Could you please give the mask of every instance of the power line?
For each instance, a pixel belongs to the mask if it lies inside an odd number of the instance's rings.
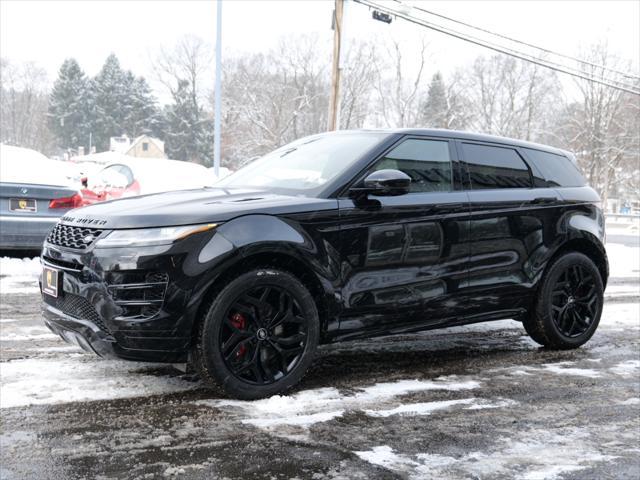
[[[519,44],[556,56],[565,58],[576,62],[581,63],[612,72],[633,79],[640,79],[640,76],[634,75],[588,61],[557,52],[541,47],[495,32],[463,22],[441,14],[423,8],[415,5],[411,5],[412,8],[437,17],[483,32]],[[393,0],[401,5],[403,0]]]
[[[524,53],[477,39],[459,32],[454,31],[432,23],[425,20],[416,18],[381,5],[376,4],[367,0],[353,0],[356,2],[374,9],[382,11],[424,27],[494,51],[556,71],[622,91],[636,95],[640,95],[640,90],[635,90],[636,86],[631,86],[615,80],[604,79],[604,80],[597,79],[584,72],[562,65],[548,61],[538,60]]]
[[[487,48],[527,61],[531,62],[550,69],[606,85],[612,88],[617,88],[621,90],[640,95],[640,92],[635,85],[630,85],[618,80],[605,78],[601,80],[596,78],[584,71],[548,60],[539,59],[529,54],[493,43],[487,41],[434,23],[392,10],[387,9],[395,15],[426,27]],[[366,2],[369,6],[377,5],[372,2]],[[379,5],[372,8],[379,8]]]

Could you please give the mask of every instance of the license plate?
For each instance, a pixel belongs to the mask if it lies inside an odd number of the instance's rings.
[[[14,198],[10,198],[10,211],[20,212],[24,213],[25,212],[33,213],[37,211],[36,201],[35,199],[21,198],[23,199]]]
[[[53,297],[58,297],[60,279],[61,275],[59,271],[55,269],[46,266],[43,267],[42,288],[42,292]]]

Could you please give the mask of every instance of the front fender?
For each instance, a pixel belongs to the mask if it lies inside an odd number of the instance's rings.
[[[284,269],[293,269],[295,273],[302,268],[306,274],[313,275],[313,279],[327,303],[328,316],[333,318],[337,307],[335,303],[335,289],[339,275],[338,268],[339,262],[334,258],[337,250],[331,248],[311,222],[304,222],[293,219],[259,214],[239,217],[219,226],[213,235],[198,252],[193,252],[186,261],[184,267],[186,274],[200,278],[193,291],[192,302],[200,304],[210,292],[211,287],[229,271],[240,271],[244,268],[250,269],[256,263],[251,259],[260,259],[259,263],[263,262],[283,264]]]

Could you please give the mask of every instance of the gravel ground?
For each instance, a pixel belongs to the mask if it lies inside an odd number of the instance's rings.
[[[531,342],[518,322],[504,321],[323,347],[318,358],[300,386],[289,395],[249,403],[212,397],[195,379],[165,365],[107,361],[88,355],[51,334],[41,323],[39,295],[27,277],[17,277],[11,286],[5,280],[0,308],[0,374],[1,380],[0,479],[44,479],[251,478],[368,479],[407,478],[638,479],[640,475],[640,282],[636,269],[612,277],[600,328],[586,346],[574,351],[548,351]]]

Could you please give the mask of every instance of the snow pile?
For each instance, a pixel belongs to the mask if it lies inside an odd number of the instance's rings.
[[[19,293],[35,293],[39,292],[38,280],[41,273],[41,264],[39,258],[25,258],[21,259],[17,258],[2,257],[0,260],[0,294]]]
[[[168,375],[159,376],[150,370],[159,366],[151,364],[101,359],[92,355],[81,353],[73,353],[62,359],[22,359],[2,363],[2,394],[0,398],[0,408],[5,408],[39,404],[64,403],[79,401],[101,400],[163,394],[183,391],[195,388],[199,385]]]
[[[609,265],[610,277],[636,278],[640,278],[640,248],[627,246],[622,244],[612,243],[607,243],[606,248]]]
[[[343,415],[346,411],[363,410],[392,401],[399,396],[411,393],[435,390],[444,390],[455,391],[475,389],[481,386],[479,382],[471,380],[460,381],[456,376],[438,377],[434,380],[404,380],[386,383],[379,383],[361,390],[352,395],[344,395],[334,388],[325,388],[305,391],[289,396],[274,396],[266,399],[251,402],[231,400],[204,400],[196,403],[216,407],[230,407],[234,410],[241,410],[247,417],[241,422],[264,428],[286,425],[302,426],[307,427],[318,422],[324,422]]]

